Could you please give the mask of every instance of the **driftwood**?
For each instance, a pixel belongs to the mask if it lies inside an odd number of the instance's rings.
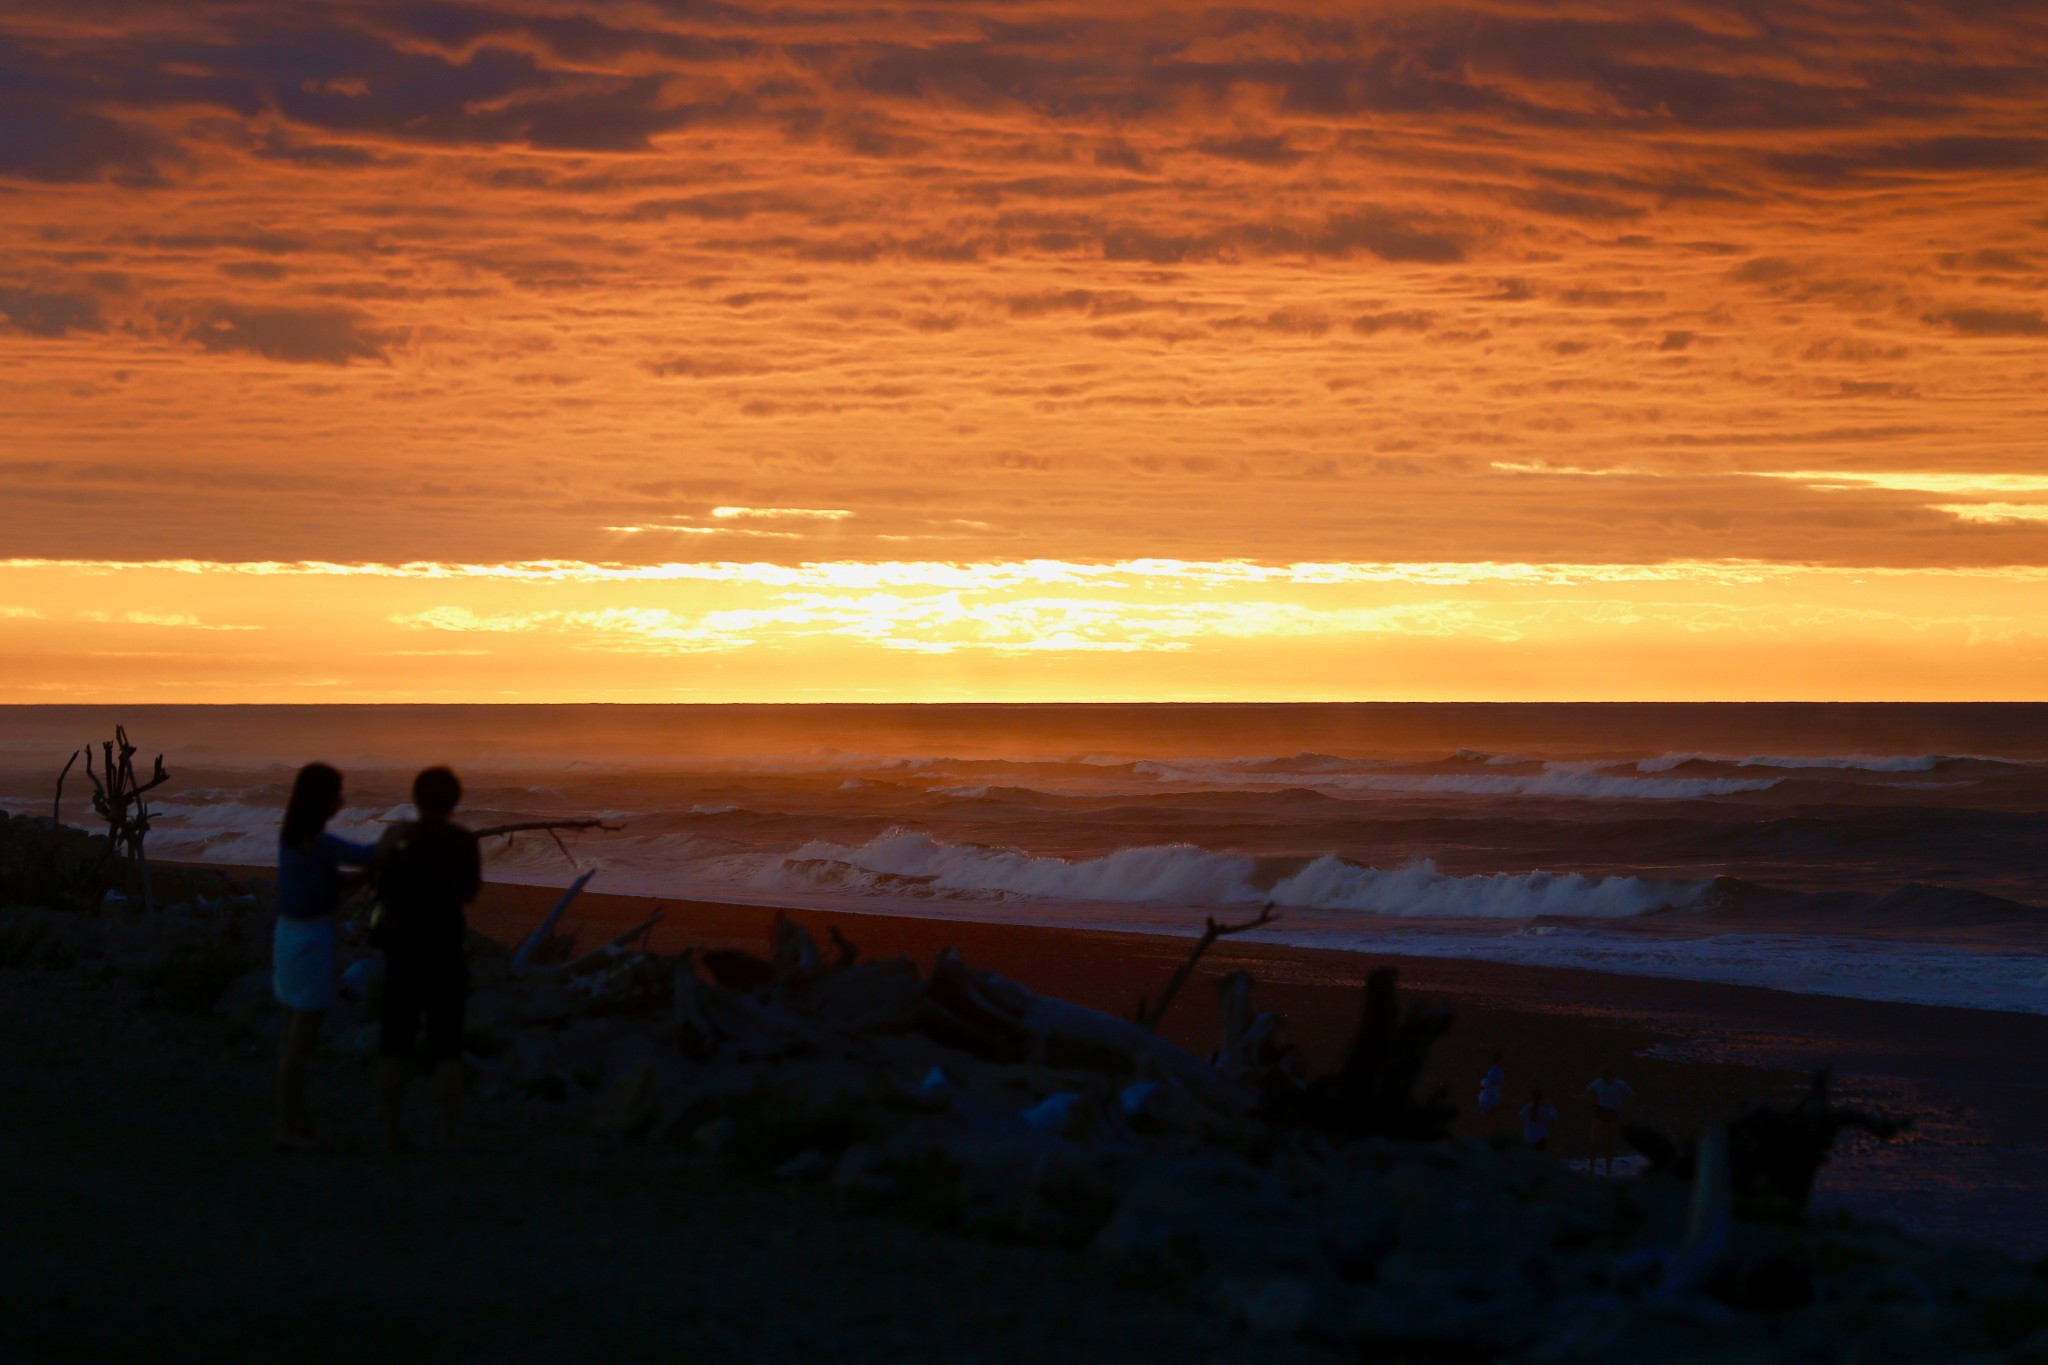
[[[1216,984],[1223,1021],[1222,1044],[1209,1061],[1218,1071],[1233,1078],[1250,1081],[1268,1090],[1303,1087],[1307,1082],[1305,1060],[1299,1050],[1281,1038],[1282,1019],[1272,1012],[1254,1011],[1249,998],[1255,980],[1249,972],[1239,970],[1228,974]]]
[[[145,910],[153,906],[144,842],[150,824],[145,795],[170,779],[160,754],[156,757],[151,778],[145,782],[136,777],[132,760],[137,751],[127,738],[124,727],[116,726],[114,740],[102,742],[104,776],[94,771],[90,744],[85,749],[87,775],[94,787],[93,808],[109,825],[108,857],[120,852],[127,863],[131,891],[139,888]]]
[[[1686,1235],[1668,1266],[1659,1290],[1666,1295],[1683,1292],[1706,1280],[1726,1255],[1732,1232],[1732,1207],[1729,1162],[1725,1129],[1711,1127],[1703,1138],[1695,1171]]]
[[[1308,1123],[1344,1138],[1384,1137],[1431,1142],[1444,1137],[1456,1112],[1441,1086],[1425,1101],[1417,1102],[1413,1095],[1432,1046],[1451,1027],[1449,1011],[1418,1004],[1399,1009],[1396,970],[1382,967],[1367,977],[1363,1014],[1340,1073],[1313,1081],[1297,1096],[1284,1097],[1275,1107],[1283,1112],[1291,1111]]]
[[[509,840],[518,833],[535,832],[546,832],[572,867],[580,870],[580,866],[560,836],[561,831],[577,831],[594,829],[607,832],[618,832],[623,826],[592,818],[555,821],[533,821],[504,824],[475,831],[476,838],[505,837]]]
[[[822,962],[822,955],[812,935],[787,914],[778,912],[771,928],[771,961],[778,979],[785,980],[808,972]]]
[[[701,1061],[711,1056],[717,1049],[719,1036],[703,1003],[704,984],[697,974],[694,949],[686,949],[679,957],[673,969],[672,1007],[672,1025],[679,1050],[687,1058]]]
[[[1177,1082],[1198,1099],[1229,1112],[1246,1112],[1257,1106],[1258,1092],[1227,1077],[1188,1052],[1133,1022],[1047,996],[1038,996],[1027,1019],[1029,1025],[1043,1040],[1042,1048],[1050,1062],[1071,1064],[1099,1057],[1121,1057],[1127,1067],[1140,1074],[1150,1073]]]
[[[1905,1130],[1910,1122],[1880,1112],[1835,1104],[1829,1094],[1830,1073],[1824,1068],[1813,1075],[1808,1093],[1789,1107],[1754,1106],[1726,1127],[1727,1182],[1746,1217],[1759,1220],[1782,1219],[1807,1205],[1818,1174],[1841,1132],[1855,1129],[1885,1141]],[[1650,1160],[1652,1168],[1684,1177],[1694,1176],[1704,1158],[1701,1145],[1678,1142],[1661,1132],[1637,1125],[1624,1125],[1623,1134],[1634,1148]]]
[[[729,989],[747,991],[773,984],[776,979],[775,965],[767,959],[738,948],[705,949],[700,955],[700,960],[714,982]]]
[[[473,831],[478,839],[501,836],[508,836],[524,832],[598,830],[609,832],[616,832],[622,829],[622,825],[609,823],[593,818],[560,821],[542,821],[520,822],[489,827]]]
[[[1032,1052],[1035,1040],[1027,1019],[1033,998],[1028,990],[994,974],[975,971],[963,963],[956,948],[948,946],[936,953],[920,1011],[919,1029],[937,1041],[994,1061],[1021,1061]]]
[[[597,872],[594,868],[580,874],[563,893],[548,914],[527,937],[516,951],[510,965],[510,972],[516,976],[523,973],[540,947],[552,934],[556,925],[569,906]]]
[[[1155,1004],[1141,998],[1133,1020],[1141,1028],[1155,1032],[1177,995],[1191,977],[1201,959],[1219,938],[1249,931],[1270,923],[1278,917],[1270,901],[1263,905],[1257,917],[1251,920],[1233,924],[1222,923],[1211,917],[1206,919],[1204,931],[1187,958],[1174,973]]]
[[[613,937],[595,948],[565,963],[542,967],[528,966],[527,974],[541,976],[551,975],[564,978],[571,977],[606,960],[645,950],[627,948],[636,938],[644,938],[665,919],[665,911],[658,907],[650,917]]]
[[[80,751],[74,750],[61,771],[56,782],[55,794],[53,798],[52,819],[53,829],[61,828],[61,804],[64,784],[69,772],[78,759]]]

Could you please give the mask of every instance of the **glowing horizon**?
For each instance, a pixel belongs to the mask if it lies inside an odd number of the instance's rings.
[[[0,701],[364,699],[2048,698],[2048,11],[1795,0],[1768,13],[1718,0],[1078,6],[1057,1],[683,6],[567,0],[334,0],[314,6],[91,0],[61,10],[0,13]]]

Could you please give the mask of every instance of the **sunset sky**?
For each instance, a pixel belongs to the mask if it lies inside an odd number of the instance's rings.
[[[1052,3],[1048,0],[275,3],[0,0],[0,701],[1642,698],[2048,698],[2048,5],[1825,2]]]

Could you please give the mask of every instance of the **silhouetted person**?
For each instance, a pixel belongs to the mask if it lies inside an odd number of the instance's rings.
[[[405,1147],[401,1120],[405,1090],[419,1055],[435,1064],[440,1145],[452,1146],[462,1087],[460,1061],[464,1029],[466,906],[481,889],[481,856],[476,836],[450,819],[461,798],[461,784],[450,770],[437,767],[420,772],[412,788],[418,820],[394,828],[383,840],[376,879],[382,910],[372,939],[386,954],[381,1012],[379,1091],[388,1147]]]
[[[343,867],[368,868],[376,851],[325,832],[325,825],[342,807],[342,775],[330,765],[312,762],[301,769],[295,778],[280,830],[273,963],[273,990],[286,1015],[280,1045],[274,1140],[281,1149],[313,1146],[315,1136],[305,1102],[306,1070],[324,1014],[334,1006],[336,970],[335,919],[344,888]]]
[[[1505,1081],[1504,1052],[1496,1051],[1493,1056],[1491,1065],[1482,1078],[1477,1103],[1480,1114],[1489,1118],[1502,1102]]]
[[[1546,1103],[1541,1089],[1533,1089],[1529,1102],[1520,1109],[1519,1116],[1523,1126],[1523,1136],[1526,1146],[1536,1150],[1547,1150],[1550,1125],[1558,1119],[1558,1110]]]
[[[1626,1083],[1615,1078],[1612,1068],[1603,1068],[1600,1077],[1588,1086],[1588,1090],[1594,1097],[1594,1115],[1588,1165],[1589,1173],[1593,1172],[1597,1163],[1604,1158],[1607,1174],[1611,1176],[1621,1109],[1634,1090]]]

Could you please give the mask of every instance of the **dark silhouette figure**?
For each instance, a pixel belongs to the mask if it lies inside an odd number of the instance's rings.
[[[466,984],[464,907],[477,896],[481,883],[481,855],[476,835],[451,820],[461,796],[461,784],[450,770],[437,767],[420,772],[412,788],[418,820],[395,827],[383,840],[376,879],[381,908],[372,939],[386,956],[381,1013],[379,1092],[388,1147],[404,1148],[402,1114],[405,1091],[418,1057],[434,1063],[441,1146],[452,1147],[462,1088],[461,1065]]]
[[[313,1146],[316,1139],[305,1102],[305,1075],[324,1014],[334,1006],[336,970],[335,918],[346,884],[343,867],[367,868],[376,851],[324,832],[326,824],[342,807],[342,775],[330,765],[312,762],[296,775],[280,831],[277,891],[278,909],[273,948],[273,987],[286,1019],[281,1037],[274,1140],[281,1149]]]

